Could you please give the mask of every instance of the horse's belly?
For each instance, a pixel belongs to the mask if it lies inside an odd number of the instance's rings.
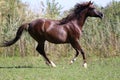
[[[52,43],[59,44],[66,43],[68,42],[63,40],[57,39],[52,39],[54,38],[50,39],[47,39],[47,41]]]
[[[49,34],[46,36],[46,40],[50,42],[58,44],[61,43],[67,43],[68,42],[67,38],[67,34],[64,32],[56,32]]]

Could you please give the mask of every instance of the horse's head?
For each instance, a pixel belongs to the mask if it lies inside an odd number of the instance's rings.
[[[97,10],[96,9],[92,2],[90,1],[88,2],[87,2],[80,4],[79,3],[77,4],[76,5],[74,10],[75,14],[79,14],[78,15],[82,13],[85,14],[86,14],[87,18],[88,16],[91,17],[98,17],[102,19],[103,15],[103,13]]]
[[[74,19],[80,19],[81,17],[82,16],[89,17],[87,16],[92,17],[98,17],[102,19],[103,15],[103,13],[97,10],[96,9],[91,1],[83,3],[82,4],[78,3],[77,3],[71,11],[69,15],[61,20],[60,19],[60,24],[64,24],[69,22],[70,21]]]
[[[92,2],[90,0],[86,6],[87,10],[87,16],[92,17],[98,17],[102,19],[103,17],[103,13],[97,10],[96,9]]]

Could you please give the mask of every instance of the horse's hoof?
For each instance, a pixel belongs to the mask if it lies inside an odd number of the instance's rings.
[[[83,66],[85,68],[87,68],[87,63],[84,63]]]
[[[50,63],[51,61],[51,66],[53,67],[57,67],[56,66],[51,60]]]
[[[71,60],[70,63],[70,65],[73,64],[73,60]]]
[[[73,64],[74,62],[75,60],[76,62],[76,58],[75,58],[69,62],[71,63],[69,64]]]

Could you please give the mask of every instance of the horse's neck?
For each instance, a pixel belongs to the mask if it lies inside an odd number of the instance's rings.
[[[87,18],[87,11],[85,10],[81,12],[79,17],[80,18],[76,19],[77,24],[82,31],[82,28]]]
[[[76,27],[77,25],[82,31],[82,29],[87,17],[85,15],[83,16],[82,16],[78,19],[76,19],[72,22],[76,23]]]

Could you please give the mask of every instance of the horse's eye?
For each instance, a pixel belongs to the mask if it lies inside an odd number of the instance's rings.
[[[94,8],[88,8],[91,10],[96,9]]]

